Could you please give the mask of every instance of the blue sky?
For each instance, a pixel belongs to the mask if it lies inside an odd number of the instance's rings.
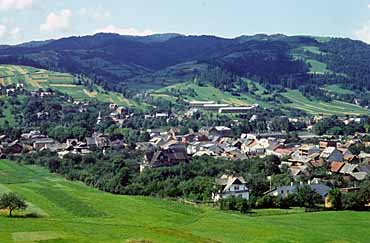
[[[250,35],[260,33],[282,33],[290,35],[309,35],[349,37],[362,40],[370,43],[370,0],[312,0],[308,1],[296,0],[179,0],[82,0],[66,0],[62,1],[48,0],[0,0],[0,44],[13,44],[33,40],[41,40],[66,36],[93,34],[99,32],[113,32],[122,34],[143,35],[171,32],[186,34],[208,34],[226,37],[235,37],[243,34]]]

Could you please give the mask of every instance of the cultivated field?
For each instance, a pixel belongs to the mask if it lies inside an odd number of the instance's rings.
[[[313,114],[334,115],[332,114],[345,115],[370,115],[370,110],[361,107],[356,105],[344,102],[338,101],[329,102],[325,102],[317,100],[310,100],[303,96],[299,91],[295,90],[290,90],[282,94],[284,96],[289,99],[293,103],[286,104],[285,106],[303,110],[309,113]]]
[[[222,91],[214,87],[209,85],[201,86],[188,82],[186,83],[182,83],[174,85],[159,89],[151,95],[154,97],[160,97],[164,99],[170,99],[175,97],[171,96],[174,92],[181,92],[181,98],[190,101],[212,101],[234,105],[238,105],[240,106],[254,104],[247,101],[249,100],[244,100],[239,97],[234,96],[226,92],[222,92]]]
[[[285,109],[288,107],[305,111],[310,114],[316,114],[331,115],[335,114],[340,115],[370,115],[370,110],[361,107],[357,105],[339,101],[327,102],[323,102],[315,99],[311,100],[305,97],[297,90],[290,90],[281,94],[288,99],[292,103],[280,104],[272,104],[260,99],[263,98],[268,98],[272,94],[263,94],[267,91],[260,84],[253,82],[256,88],[255,95],[243,94],[239,96],[235,96],[230,93],[222,91],[210,85],[203,86],[199,86],[193,83],[188,82],[174,85],[159,89],[151,94],[154,98],[161,98],[172,102],[176,102],[176,97],[172,94],[180,93],[180,97],[186,100],[191,101],[195,100],[200,101],[212,101],[239,106],[254,104],[258,104],[265,108],[278,108]],[[333,85],[324,87],[327,91],[340,93],[351,92],[348,90],[342,89],[338,86]],[[246,80],[250,89],[252,81]]]
[[[101,102],[114,103],[125,106],[134,106],[138,105],[134,101],[126,99],[120,94],[112,92],[104,92],[101,88],[96,86],[93,91],[89,91],[88,88],[82,85],[77,85],[76,82],[75,77],[66,73],[53,72],[45,70],[22,66],[8,65],[0,65],[0,85],[8,85],[12,84],[23,83],[28,90],[32,90],[52,88],[52,89],[66,94],[77,100],[91,100],[95,99],[101,101]]]
[[[370,213],[358,212],[338,212],[304,213],[300,210],[283,211],[275,210],[258,211],[255,217],[231,213],[222,212],[211,208],[190,206],[174,202],[145,197],[119,196],[98,191],[79,183],[67,181],[60,177],[50,174],[40,167],[19,165],[12,161],[0,160],[0,192],[13,191],[19,193],[25,197],[31,207],[27,211],[13,218],[6,217],[4,211],[0,217],[0,242],[4,243],[11,242],[33,243],[38,242],[52,243],[71,242],[75,243],[82,242],[90,243],[95,242],[147,242],[169,243],[178,242],[223,242],[284,243],[288,242],[295,243],[361,243],[370,242],[370,234],[369,227]],[[284,213],[284,215],[262,216],[271,214]]]

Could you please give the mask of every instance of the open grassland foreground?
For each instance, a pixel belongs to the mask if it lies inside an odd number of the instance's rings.
[[[49,242],[144,242],[252,242],[256,243],[269,242],[293,242],[320,243],[324,242],[339,243],[365,243],[370,242],[370,233],[369,229],[370,213],[358,212],[338,212],[300,213],[293,209],[292,213],[286,212],[282,215],[252,217],[247,215],[222,212],[208,207],[196,207],[175,202],[147,197],[138,197],[114,195],[96,190],[76,182],[70,182],[60,177],[49,173],[40,167],[19,165],[12,161],[0,160],[0,192],[14,191],[22,195],[29,205],[27,211],[17,214],[12,219],[6,216],[7,212],[2,212],[0,219],[0,242]]]

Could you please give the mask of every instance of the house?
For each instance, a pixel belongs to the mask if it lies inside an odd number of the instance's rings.
[[[295,166],[290,166],[288,171],[291,176],[296,179],[298,177],[302,175],[307,175],[307,170],[308,166],[306,165],[297,165]]]
[[[16,140],[8,144],[7,145],[4,150],[5,150],[6,155],[7,154],[21,154],[23,150],[23,145],[18,142],[20,141]]]
[[[33,149],[38,150],[42,150],[40,149],[47,148],[49,146],[51,146],[58,143],[57,141],[51,138],[41,138],[39,139],[35,139],[33,143]]]
[[[370,154],[368,153],[366,153],[364,152],[362,150],[358,156],[360,160],[361,163],[370,163]]]
[[[11,96],[15,94],[16,90],[13,88],[8,88],[10,89],[6,89],[6,94],[7,96]]]
[[[241,197],[247,200],[249,200],[249,190],[243,177],[237,177],[224,175],[220,178],[216,178],[216,184],[218,188],[217,192],[212,195],[214,201],[219,201],[220,199],[224,199],[230,197],[230,196]]]
[[[328,147],[337,147],[337,142],[335,141],[321,141],[320,140],[319,145],[320,150],[324,150]]]
[[[118,105],[113,103],[111,103],[110,105],[109,103],[109,108],[110,110],[114,110],[118,108]]]
[[[125,116],[129,114],[128,109],[124,107],[119,107],[114,111],[120,116]]]
[[[286,157],[291,155],[294,151],[294,148],[290,147],[286,147],[285,145],[278,144],[280,145],[275,146],[271,149],[269,149],[265,152],[267,152],[267,155],[274,155],[280,158]]]
[[[209,136],[220,137],[232,137],[232,130],[230,128],[223,126],[216,126],[212,128],[208,131]]]
[[[269,195],[271,196],[285,198],[289,196],[287,195],[294,194],[300,186],[303,186],[303,184],[299,185],[294,185],[292,182],[290,186],[281,186],[273,189],[264,193],[265,195]],[[330,187],[324,184],[315,182],[316,183],[312,183],[309,181],[307,185],[314,191],[319,194],[324,200],[327,195],[330,190]]]
[[[328,147],[324,149],[324,150],[320,155],[320,159],[322,159],[327,162],[329,163],[335,161],[342,162],[344,159],[344,157],[342,153],[335,147]]]
[[[358,165],[353,164],[345,163],[340,170],[339,173],[344,174],[350,174],[357,171],[356,170],[356,169]]]
[[[187,134],[182,137],[182,141],[183,143],[200,142],[205,142],[209,141],[208,137],[206,135],[198,133],[193,133],[191,134]]]
[[[320,152],[320,148],[316,145],[308,144],[302,144],[292,155],[292,157],[307,157],[313,154],[318,153]]]
[[[332,163],[331,161],[330,167],[330,171],[333,173],[340,173],[341,170],[345,164],[344,162],[339,162],[333,161]]]
[[[110,141],[108,136],[100,133],[93,133],[91,137],[87,137],[85,138],[87,147],[90,149],[102,148],[106,148],[110,146]]]
[[[187,163],[191,160],[187,153],[185,145],[181,144],[175,144],[177,145],[173,145],[166,149],[162,149],[157,151],[148,151],[145,156],[144,161],[141,165],[140,167],[140,171],[142,171],[146,168],[154,168],[172,166],[177,165],[181,163]]]

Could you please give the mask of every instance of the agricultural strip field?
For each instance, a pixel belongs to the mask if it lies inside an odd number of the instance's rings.
[[[311,114],[316,114],[331,115],[335,114],[346,115],[370,115],[370,110],[361,107],[356,105],[339,101],[327,102],[316,100],[310,100],[303,96],[299,91],[295,90],[290,90],[287,92],[281,94],[289,99],[292,103],[285,104],[285,106],[303,110]]]
[[[48,173],[45,169],[35,166],[24,166],[8,160],[0,160],[0,193],[11,191],[21,194],[31,206],[26,212],[17,213],[18,217],[10,218],[6,216],[7,212],[3,211],[0,216],[0,242],[4,243],[13,242],[46,242],[50,243],[71,242],[77,243],[106,242],[156,242],[160,243],[187,242],[223,242],[284,243],[288,242],[303,243],[362,243],[370,241],[370,233],[368,229],[370,217],[370,212],[334,212],[304,213],[300,210],[285,210],[282,214],[270,215],[274,210],[262,210],[262,213],[257,212],[255,217],[233,213],[223,212],[213,208],[202,206],[192,206],[170,201],[147,197],[121,196],[98,191],[80,183],[68,181],[56,175]]]
[[[227,93],[209,85],[203,86],[199,86],[195,84],[191,83],[182,83],[162,88],[157,90],[153,95],[158,97],[167,98],[174,92],[172,91],[178,91],[183,93],[186,95],[181,95],[181,97],[189,101],[195,100],[200,101],[212,101],[234,105],[238,105],[241,106],[246,105],[253,104]],[[174,97],[170,100],[172,100],[176,97]]]
[[[95,86],[93,91],[87,91],[87,87],[81,85],[77,85],[76,82],[75,77],[69,74],[55,72],[23,66],[7,65],[0,65],[0,85],[8,85],[20,83],[23,83],[28,90],[46,89],[49,88],[66,94],[77,100],[97,100],[103,102],[111,103],[113,102],[118,105],[134,107],[140,106],[136,102],[127,99],[117,93],[103,91],[99,86]]]

